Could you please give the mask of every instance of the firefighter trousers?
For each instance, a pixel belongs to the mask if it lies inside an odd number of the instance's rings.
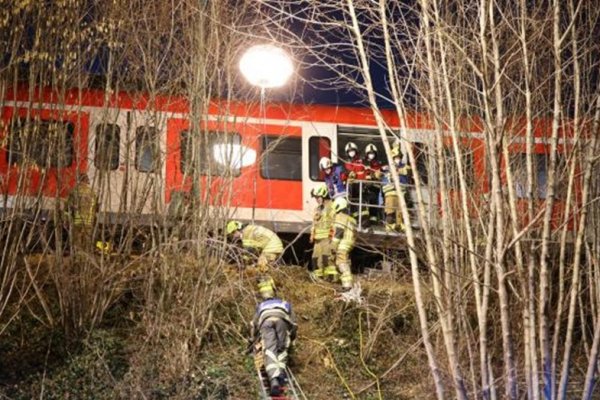
[[[319,277],[334,275],[338,274],[333,263],[333,259],[331,255],[331,242],[329,238],[324,239],[319,239],[315,241],[313,251],[313,264],[315,268],[315,275]]]
[[[260,330],[263,352],[263,357],[265,369],[270,381],[276,378],[282,378],[285,372],[288,356],[288,349],[291,342],[288,323],[284,320],[280,318],[272,317],[274,318],[267,318],[261,325]]]

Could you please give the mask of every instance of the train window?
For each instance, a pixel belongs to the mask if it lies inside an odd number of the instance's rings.
[[[262,149],[261,170],[261,176],[266,179],[291,180],[298,181],[302,181],[302,141],[300,137],[265,136],[261,138]]]
[[[458,171],[458,166],[456,162],[455,152],[454,152],[453,148],[444,148],[444,161],[446,181],[446,189],[459,189],[460,185]],[[461,148],[462,158],[462,162],[466,186],[470,189],[474,184],[473,151],[469,148]]]
[[[119,167],[120,137],[120,129],[119,125],[113,124],[101,124],[96,127],[95,146],[95,156],[94,161],[96,168],[103,170],[115,170]]]
[[[320,169],[319,162],[322,157],[331,157],[331,141],[326,137],[315,137],[309,137],[309,166],[310,176],[311,180],[316,181],[324,181],[324,173]]]
[[[157,128],[149,126],[142,126],[137,128],[136,133],[136,146],[135,161],[136,169],[141,172],[157,172],[159,161],[159,145],[158,140],[159,136]]]
[[[6,152],[7,162],[10,164],[21,164],[32,163],[44,168],[64,168],[72,165],[74,157],[74,146],[73,142],[74,132],[74,126],[71,122],[50,120],[38,120],[16,119],[12,123],[10,136],[8,134],[8,151]]]
[[[239,176],[241,167],[247,154],[242,154],[241,137],[238,133],[214,132],[202,132],[197,135],[193,135],[189,130],[185,130],[180,133],[180,168],[182,172],[187,175],[192,175],[196,164],[201,175],[211,175],[226,176],[228,175]]]
[[[387,162],[382,140],[377,136],[374,135],[356,134],[349,135],[343,134],[338,135],[338,162],[341,163],[348,161],[345,149],[345,147],[350,141],[357,145],[359,153],[361,158],[365,159],[365,149],[368,144],[373,144],[378,148],[377,160],[383,164],[388,164]]]
[[[534,197],[540,199],[546,198],[547,194],[547,185],[549,161],[549,154],[533,154],[534,192]],[[515,186],[515,191],[518,198],[527,198],[527,153],[519,153],[511,155],[511,169]],[[556,198],[564,198],[566,194],[566,181],[568,173],[564,156],[558,154],[556,171],[557,173]]]

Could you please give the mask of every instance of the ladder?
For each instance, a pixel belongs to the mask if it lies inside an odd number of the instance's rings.
[[[306,400],[306,397],[302,391],[295,377],[290,369],[287,366],[285,370],[286,376],[285,383],[280,386],[282,390],[282,394],[278,396],[270,396],[270,383],[264,367],[261,344],[259,342],[254,345],[253,357],[254,359],[254,364],[259,384],[259,395],[260,400]]]

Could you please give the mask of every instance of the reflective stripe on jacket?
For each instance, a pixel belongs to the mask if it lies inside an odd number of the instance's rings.
[[[86,183],[79,183],[69,195],[68,202],[68,206],[72,214],[73,222],[74,225],[82,225],[89,226],[93,225],[96,213],[97,200],[96,195],[90,185]]]
[[[252,322],[253,329],[255,335],[260,328],[264,321],[270,318],[279,318],[286,321],[290,326],[291,335],[293,340],[295,337],[297,327],[294,314],[291,307],[290,303],[284,300],[276,298],[272,298],[264,301],[258,305]]]
[[[272,231],[264,227],[257,225],[247,225],[242,231],[242,246],[249,248],[255,248],[260,250],[264,253],[279,254],[283,253],[283,244],[277,235]]]
[[[312,230],[315,240],[327,239],[329,237],[330,233],[333,223],[334,217],[334,213],[331,200],[325,200],[324,203],[316,208],[313,218],[313,225]]]
[[[383,182],[382,191],[385,196],[392,195],[396,195],[396,191],[394,186],[391,172],[389,170],[382,176],[382,184]],[[410,176],[411,170],[410,166],[401,163],[396,166],[397,172],[399,176],[399,183],[402,185],[406,185],[410,184]]]
[[[342,212],[336,214],[334,222],[334,236],[332,240],[334,247],[337,247],[337,251],[344,252],[350,251],[354,247],[356,227],[356,220],[351,216]]]

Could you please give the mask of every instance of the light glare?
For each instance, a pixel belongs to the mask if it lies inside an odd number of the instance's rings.
[[[291,60],[287,53],[282,49],[273,45],[267,44],[262,45],[256,45],[250,48],[245,52],[240,61],[240,69],[245,78],[253,85],[263,88],[262,89],[280,87],[284,85],[290,77],[293,71],[293,65]]]

